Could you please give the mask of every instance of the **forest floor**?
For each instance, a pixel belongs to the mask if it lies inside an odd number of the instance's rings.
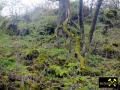
[[[10,36],[0,31],[0,90],[31,90],[101,90],[103,89],[99,89],[99,77],[118,77],[120,82],[120,30],[114,29],[115,30],[110,30],[108,34],[106,35],[102,35],[101,30],[102,29],[97,29],[95,33],[95,50],[92,54],[88,54],[86,57],[86,63],[87,67],[85,71],[80,71],[79,65],[79,61],[75,58],[73,52],[69,53],[69,50],[68,50],[66,45],[64,45],[65,40],[63,38],[59,39],[64,43],[59,48],[54,46],[53,41],[48,42],[48,41],[52,36],[53,35],[40,36],[42,35],[32,34],[27,36],[21,37],[23,36]],[[88,31],[87,31],[89,27],[86,24],[85,28],[86,32],[86,36],[88,36]]]

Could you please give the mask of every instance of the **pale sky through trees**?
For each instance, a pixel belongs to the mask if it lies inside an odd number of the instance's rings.
[[[44,7],[48,5],[48,6],[51,4],[49,4],[48,0],[2,0],[5,1],[6,6],[5,7],[2,11],[2,13],[0,13],[4,16],[7,16],[11,14],[11,10],[12,11],[13,11],[12,13],[16,13],[14,11],[18,12],[17,13],[21,14],[25,13],[25,10],[28,9],[28,11],[35,8],[35,7],[39,5],[39,6]],[[90,5],[88,3],[92,0],[84,0],[85,4]],[[56,5],[50,5],[53,6],[53,7]],[[70,1],[74,1],[76,0],[72,0]]]

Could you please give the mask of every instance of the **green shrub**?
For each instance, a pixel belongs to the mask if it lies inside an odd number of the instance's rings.
[[[97,55],[90,55],[86,58],[88,58],[88,62],[87,63],[91,66],[96,66],[101,62],[104,60],[99,56]]]
[[[16,65],[16,63],[14,59],[6,58],[2,59],[0,59],[0,66],[1,70],[6,70],[4,71],[11,70],[15,69]]]
[[[55,65],[53,65],[49,67],[51,71],[52,70],[54,72],[55,76],[61,76],[59,77],[64,76],[65,76],[69,73],[67,69],[66,68],[62,68],[62,67]]]

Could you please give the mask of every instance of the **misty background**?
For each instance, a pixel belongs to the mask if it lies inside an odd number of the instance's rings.
[[[20,15],[25,14],[27,11],[27,13],[32,11],[36,8],[38,7],[41,8],[46,8],[53,9],[58,8],[58,2],[54,2],[54,3],[49,0],[1,0],[0,3],[4,7],[1,12],[2,17],[3,16],[6,16],[17,15],[15,14]],[[84,4],[88,6],[90,6],[90,2],[93,1],[91,0],[84,0]],[[79,0],[71,0],[71,2],[77,1]],[[95,3],[96,0],[93,0]]]

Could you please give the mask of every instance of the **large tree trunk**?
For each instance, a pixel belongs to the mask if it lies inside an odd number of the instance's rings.
[[[79,19],[80,27],[81,41],[82,54],[84,57],[85,51],[85,38],[84,29],[83,16],[83,0],[80,0],[79,3]]]
[[[70,0],[60,0],[59,3],[59,24],[62,24],[68,17],[69,19],[70,13]]]
[[[89,42],[90,46],[93,40],[93,36],[96,26],[97,20],[97,16],[98,18],[100,8],[102,4],[103,0],[98,0],[97,3],[97,4],[94,16],[91,27],[89,35]]]
[[[85,68],[85,60],[83,56],[81,56],[80,51],[81,51],[80,42],[80,36],[77,35],[77,36],[68,30],[68,21],[70,18],[70,0],[59,0],[59,11],[60,9],[59,17],[60,15],[59,20],[59,25],[56,30],[57,33],[62,27],[63,32],[64,31],[63,35],[64,34],[68,35],[66,36],[71,38],[76,42],[74,44],[74,48],[73,48],[75,52],[74,52],[76,57],[80,62],[80,66],[81,70]],[[80,21],[83,23],[80,23],[81,29],[82,29],[81,32],[84,33],[84,32],[83,17],[82,17]],[[82,36],[83,40],[84,42],[84,37],[83,39],[84,35],[82,33],[81,38]],[[80,16],[82,14],[83,16],[83,11],[81,14],[80,12]],[[83,8],[80,10],[81,11]]]

